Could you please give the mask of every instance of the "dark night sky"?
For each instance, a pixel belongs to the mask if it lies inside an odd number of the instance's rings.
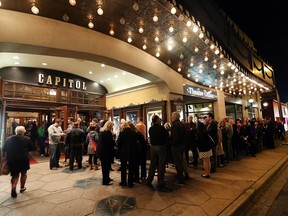
[[[273,67],[275,75],[276,87],[279,92],[281,102],[288,103],[288,7],[283,1],[277,0],[265,2],[258,0],[214,0],[218,5],[254,42],[254,46],[258,51],[258,55],[266,62]]]

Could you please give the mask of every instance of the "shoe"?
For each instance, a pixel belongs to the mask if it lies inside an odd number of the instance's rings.
[[[120,182],[119,185],[122,186],[127,186],[127,183],[124,183]]]
[[[26,187],[24,187],[20,189],[20,193],[23,193],[26,189]]]
[[[133,184],[129,184],[128,187],[131,188],[135,185]]]
[[[42,157],[45,155],[43,154],[39,155]]]
[[[16,198],[17,196],[16,190],[13,190],[12,188],[11,193],[11,197]]]
[[[54,167],[50,168],[50,170],[58,170],[58,168],[57,167]]]
[[[210,178],[210,175],[206,175],[202,174],[201,177],[206,178]]]
[[[63,166],[59,166],[61,165],[55,167],[59,168],[63,168]]]
[[[103,183],[102,185],[107,185],[108,186],[114,184],[111,182],[107,183]]]

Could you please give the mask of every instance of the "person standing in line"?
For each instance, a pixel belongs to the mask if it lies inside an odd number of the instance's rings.
[[[114,123],[110,121],[107,121],[104,125],[104,126],[100,128],[99,138],[98,143],[97,149],[99,158],[100,158],[101,163],[102,175],[103,180],[102,181],[102,185],[110,185],[114,184],[110,181],[114,180],[109,177],[109,175],[111,166],[111,162],[114,158],[114,147],[115,143],[113,137],[114,135],[113,131]]]
[[[137,164],[138,150],[137,144],[138,138],[136,131],[131,129],[129,125],[129,122],[126,121],[123,125],[123,129],[120,133],[117,141],[120,153],[121,169],[121,182],[118,184],[122,186],[127,186],[127,167],[128,169],[128,187],[133,187],[134,185],[134,175],[136,164]]]
[[[184,184],[184,175],[183,156],[185,148],[185,137],[186,131],[185,126],[180,120],[180,116],[179,112],[173,112],[172,115],[171,137],[171,148],[172,156],[174,161],[177,174],[176,176],[179,184]]]
[[[152,118],[152,125],[149,129],[149,134],[151,146],[150,149],[150,161],[151,159],[149,170],[147,181],[147,185],[151,187],[152,186],[152,182],[154,178],[156,169],[157,169],[158,173],[158,190],[161,190],[165,185],[164,176],[165,178],[165,171],[166,159],[167,147],[169,143],[169,135],[168,130],[167,130],[161,125],[161,121],[162,121],[158,115],[154,115]]]
[[[139,160],[140,164],[141,172],[141,179],[144,180],[146,179],[147,171],[146,167],[147,157],[147,149],[145,144],[145,147],[141,153],[140,156]],[[142,117],[138,117],[137,120],[136,129],[142,133],[144,137],[145,142],[147,142],[147,131],[146,126],[143,121],[143,119]]]
[[[196,125],[193,121],[193,116],[191,115],[188,116],[188,122],[184,125],[186,126],[187,138],[187,142],[185,150],[185,158],[188,166],[189,164],[189,153],[190,149],[192,151],[193,159],[192,163],[195,169],[198,165],[198,159],[199,157],[196,142],[196,138],[197,130]]]
[[[206,128],[208,135],[210,143],[211,141],[212,150],[212,154],[213,154],[210,158],[211,164],[211,168],[210,172],[212,173],[216,172],[217,162],[217,155],[216,148],[218,144],[218,126],[214,120],[214,114],[212,113],[208,113],[206,119]]]
[[[93,170],[93,165],[94,163],[94,171],[99,170],[97,160],[98,159],[97,144],[99,137],[98,139],[98,134],[96,131],[96,126],[94,125],[90,125],[89,130],[89,132],[86,137],[86,143],[88,143],[87,154],[88,152],[89,157],[88,162],[90,166],[90,170]],[[93,159],[93,164],[92,165],[92,161]]]
[[[59,168],[64,167],[59,165],[60,153],[60,143],[61,137],[62,137],[66,134],[64,133],[63,132],[61,126],[61,119],[55,119],[55,123],[49,126],[48,130],[49,140],[49,147],[50,153],[49,151],[50,156],[50,160],[49,167],[50,165],[50,170],[56,170]]]
[[[197,144],[199,152],[199,156],[200,158],[203,162],[203,168],[204,172],[201,176],[201,177],[206,178],[210,178],[210,174],[211,166],[210,158],[212,155],[212,145],[210,140],[208,136],[208,131],[207,131],[205,126],[204,123],[206,123],[206,116],[203,123],[197,118],[197,123],[196,121],[197,129]]]
[[[86,136],[83,130],[79,128],[79,124],[80,123],[76,122],[73,127],[68,133],[66,139],[66,145],[68,146],[69,152],[69,167],[70,171],[73,171],[75,158],[78,165],[78,169],[81,169],[82,167],[82,148],[84,141],[85,143]]]
[[[22,193],[26,190],[25,185],[27,178],[27,170],[31,169],[30,168],[29,150],[30,151],[34,150],[33,149],[33,145],[31,141],[28,137],[24,135],[26,131],[24,126],[17,126],[15,129],[15,135],[10,136],[6,141],[3,147],[3,151],[4,153],[9,166],[11,178],[11,197],[16,199],[17,195],[16,189],[19,178],[20,173],[21,173],[20,182],[20,193]]]

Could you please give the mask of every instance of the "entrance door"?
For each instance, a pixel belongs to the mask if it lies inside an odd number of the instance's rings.
[[[55,113],[55,118],[59,118],[61,119],[63,123],[62,124],[62,129],[65,130],[67,129],[67,106],[63,106],[56,108]]]

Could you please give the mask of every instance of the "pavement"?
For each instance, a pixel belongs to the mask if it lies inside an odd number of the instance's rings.
[[[92,215],[111,215],[144,216],[148,215],[159,216],[189,216],[193,215],[200,216],[213,216],[244,215],[246,210],[257,197],[268,187],[275,177],[288,165],[288,145],[283,141],[276,140],[276,149],[267,149],[256,155],[256,157],[244,156],[238,161],[232,161],[223,168],[217,168],[217,173],[212,173],[210,179],[202,178],[202,167],[201,163],[196,169],[189,167],[190,178],[182,185],[176,184],[174,176],[176,172],[174,167],[170,166],[166,169],[165,179],[167,183],[165,190],[159,191],[155,185],[154,188],[148,187],[145,181],[136,184],[131,188],[119,186],[120,179],[119,164],[112,164],[115,171],[109,172],[114,184],[107,186],[102,185],[102,177],[101,170],[94,171],[87,168],[70,170],[65,165],[57,170],[49,170],[48,158],[43,157],[35,158],[39,163],[31,165],[26,184],[27,191],[20,193],[19,182],[17,188],[18,198],[11,198],[10,176],[0,176],[0,215],[10,216],[35,215],[73,215],[77,216]],[[83,168],[87,164],[85,155],[83,161]],[[157,185],[157,175],[152,183]]]

